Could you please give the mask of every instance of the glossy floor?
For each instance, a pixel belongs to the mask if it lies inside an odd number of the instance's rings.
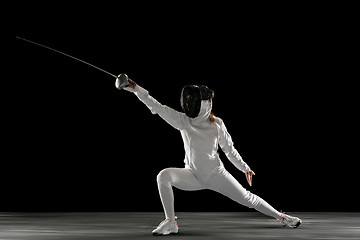
[[[306,212],[288,213],[302,218],[303,223],[298,229],[292,229],[283,226],[275,220],[256,212],[177,212],[180,232],[178,235],[167,236],[166,238],[177,239],[280,239],[360,239],[360,213],[338,213],[330,212],[324,213]],[[0,239],[34,240],[71,239],[77,240],[82,239],[86,240],[101,239],[107,240],[118,239],[156,239],[157,237],[151,235],[151,231],[163,220],[163,213],[157,212],[105,212],[80,213],[73,212],[69,213],[0,213]]]

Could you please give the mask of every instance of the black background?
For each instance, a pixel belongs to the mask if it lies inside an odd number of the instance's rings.
[[[114,74],[126,73],[160,102],[181,111],[179,100],[181,88],[186,84],[206,84],[216,92],[212,112],[223,119],[238,151],[256,174],[253,180],[253,187],[248,187],[243,173],[234,168],[221,151],[221,156],[226,168],[242,185],[263,198],[280,211],[359,211],[356,173],[358,138],[355,119],[358,106],[355,101],[355,77],[350,74],[355,65],[351,60],[351,15],[344,17],[344,10],[336,6],[264,5],[247,6],[210,4],[206,5],[147,4],[140,3],[111,5],[31,4],[18,6],[15,16],[15,35],[46,45],[86,61]],[[158,116],[153,114],[131,93],[117,90],[114,85],[115,79],[109,75],[62,55],[18,39],[14,38],[15,53],[14,64],[16,73],[11,80],[14,92],[8,100],[11,104],[6,149],[12,152],[3,157],[4,161],[13,163],[10,200],[1,206],[2,210],[15,211],[163,211],[157,191],[156,176],[161,169],[168,167],[183,167],[184,151],[180,133],[168,125]],[[174,189],[176,211],[248,211],[244,207],[217,193],[206,190],[194,192],[187,192]]]

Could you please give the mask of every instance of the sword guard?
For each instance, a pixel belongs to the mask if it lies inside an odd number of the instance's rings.
[[[129,86],[129,82],[128,77],[126,74],[122,73],[120,74],[119,74],[116,80],[116,84],[115,84],[118,89],[120,90],[124,88],[125,87]]]

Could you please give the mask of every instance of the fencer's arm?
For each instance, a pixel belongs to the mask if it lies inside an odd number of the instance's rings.
[[[245,173],[247,173],[251,171],[250,167],[247,165],[238,152],[234,147],[232,139],[225,126],[225,125],[221,119],[217,118],[218,119],[219,129],[219,144],[221,148],[231,163],[241,171]]]
[[[185,114],[177,111],[165,105],[163,105],[151,96],[150,96],[148,91],[133,82],[134,84],[131,86],[124,88],[126,90],[134,93],[139,99],[141,101],[150,109],[153,114],[157,114],[173,127],[179,130],[181,130],[183,127],[185,120]],[[129,80],[130,84],[132,83]]]

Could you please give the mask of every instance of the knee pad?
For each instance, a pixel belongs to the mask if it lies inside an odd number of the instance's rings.
[[[164,170],[163,168],[162,172],[161,170],[157,176],[157,182],[166,186],[171,186],[171,179],[170,175],[165,168]]]

